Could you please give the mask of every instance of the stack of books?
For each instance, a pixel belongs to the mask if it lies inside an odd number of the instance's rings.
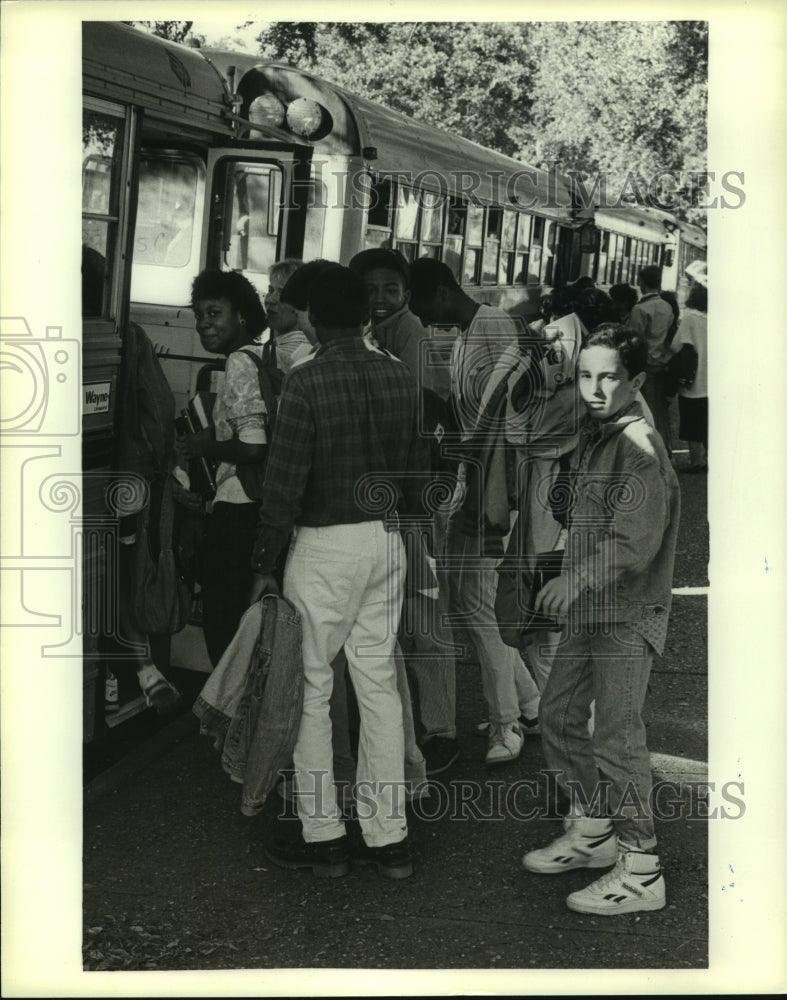
[[[212,426],[212,412],[216,393],[201,391],[192,398],[176,420],[177,433],[185,435],[197,433]],[[217,463],[202,457],[190,461],[188,472],[192,490],[207,498],[211,498],[217,489],[215,479]]]

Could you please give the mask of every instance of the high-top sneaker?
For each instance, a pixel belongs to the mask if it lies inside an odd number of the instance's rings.
[[[617,861],[618,847],[612,823],[607,818],[566,818],[563,822],[565,832],[545,848],[529,851],[522,859],[523,867],[529,871],[544,874],[553,874],[577,868],[598,868],[612,866]]]
[[[621,848],[615,868],[589,886],[568,896],[566,902],[569,909],[581,913],[601,915],[611,915],[646,910],[658,910],[666,905],[665,881],[661,872],[658,855]]]
[[[490,724],[488,743],[488,749],[485,759],[487,765],[503,764],[517,759],[521,752],[524,741],[521,728],[517,722],[505,724],[495,723]]]

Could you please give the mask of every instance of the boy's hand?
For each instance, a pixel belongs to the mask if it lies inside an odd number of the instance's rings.
[[[565,619],[576,597],[570,587],[567,575],[563,574],[549,581],[539,592],[536,598],[536,605],[535,610],[550,617],[561,619]]]

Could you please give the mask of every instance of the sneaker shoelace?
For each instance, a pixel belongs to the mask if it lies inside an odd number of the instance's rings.
[[[489,742],[490,746],[498,743],[500,744],[504,744],[503,727],[501,723],[490,723],[489,736]]]
[[[624,855],[620,854],[614,867],[608,872],[603,875],[593,884],[593,888],[600,891],[608,887],[617,881],[625,870]]]

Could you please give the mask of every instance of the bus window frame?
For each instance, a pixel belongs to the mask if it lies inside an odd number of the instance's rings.
[[[112,217],[99,213],[81,212],[81,218],[92,218],[110,223],[110,233],[114,222],[112,237],[112,257],[100,316],[82,316],[83,329],[88,327],[95,332],[117,332],[127,320],[129,304],[131,246],[130,241],[134,221],[135,203],[130,197],[134,179],[139,129],[139,112],[133,106],[108,101],[83,92],[82,99],[83,124],[85,110],[119,119],[122,123],[118,163],[110,182],[110,202],[114,201]]]

